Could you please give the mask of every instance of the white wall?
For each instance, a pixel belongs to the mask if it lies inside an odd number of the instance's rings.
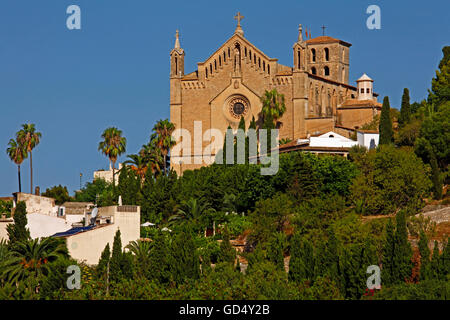
[[[370,143],[373,138],[375,142],[375,147],[377,147],[379,143],[379,134],[377,133],[366,133],[357,131],[357,138],[358,144],[364,146],[368,149],[370,148]]]
[[[66,231],[71,229],[71,223],[62,218],[48,216],[48,215],[36,213],[31,214],[27,214],[28,223],[26,227],[29,228],[31,238],[47,237],[51,236],[56,233]]]
[[[84,232],[67,237],[67,246],[71,257],[79,261],[83,261],[89,265],[93,265],[97,264],[104,249],[107,243],[109,243],[111,251],[116,230],[120,229],[123,248],[132,241],[137,241],[140,237],[140,207],[137,207],[137,212],[117,212],[117,207],[108,207],[106,208],[100,208],[102,212],[99,211],[99,214],[105,215],[105,212],[113,213],[114,217],[114,223],[106,225],[100,226],[92,230]]]
[[[5,239],[3,240],[7,240],[9,239],[8,236],[6,229],[7,225],[11,223],[11,222],[0,221],[0,240]]]
[[[80,214],[75,214],[71,215],[67,214],[65,216],[66,223],[67,222],[71,224],[79,222],[83,221],[84,215]]]
[[[52,198],[40,196],[24,193],[17,193],[17,202],[24,201],[26,204],[27,213],[36,213],[45,214],[51,216],[57,216],[57,208],[55,204],[55,200]]]
[[[110,168],[109,170],[104,170],[94,171],[94,180],[97,179],[104,179],[106,182],[111,183],[112,183],[113,177],[113,171],[111,167]],[[119,177],[118,171],[122,168],[122,164],[120,163],[119,162],[118,168],[115,169],[115,185],[118,185],[118,175]]]
[[[349,148],[357,144],[357,142],[340,135],[334,132],[330,131],[330,132],[324,134],[317,137],[310,137],[310,139],[309,146],[314,147],[344,147]]]

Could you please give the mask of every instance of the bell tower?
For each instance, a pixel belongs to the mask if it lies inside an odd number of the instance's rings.
[[[182,97],[181,80],[184,75],[184,58],[185,54],[183,49],[180,47],[179,32],[177,29],[174,48],[170,51],[170,121],[174,124],[176,129],[181,128],[182,122]],[[179,172],[181,167],[180,164],[171,164],[176,171]]]
[[[298,71],[303,70],[301,71],[306,70],[306,46],[303,40],[303,29],[301,23],[299,26],[298,32],[299,30],[298,40],[293,46],[293,70]]]
[[[170,73],[170,77],[182,77],[184,74],[184,56],[185,54],[183,49],[181,48],[179,38],[179,32],[180,31],[176,30],[176,38],[174,47],[170,53],[171,69]]]
[[[306,45],[303,39],[303,29],[300,23],[298,30],[299,32],[297,42],[293,46],[293,119],[293,128],[292,137],[302,137],[306,135],[306,127],[305,118],[308,108],[308,95],[307,97],[308,76],[306,62]]]

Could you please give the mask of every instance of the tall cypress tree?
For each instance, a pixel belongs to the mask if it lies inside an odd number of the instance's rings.
[[[290,249],[289,271],[288,276],[290,281],[298,282],[302,281],[304,277],[302,272],[301,263],[302,259],[301,248],[301,237],[299,233],[296,233],[292,238]]]
[[[436,158],[435,154],[431,148],[430,149],[430,163],[432,171],[433,194],[433,198],[437,200],[438,200],[442,199],[442,195],[443,191],[442,190],[443,184],[438,164]]]
[[[114,237],[113,247],[112,254],[110,262],[110,279],[113,281],[118,281],[120,280],[122,276],[121,267],[123,256],[122,258],[123,253],[122,250],[121,235],[120,230],[117,230],[117,231]]]
[[[311,244],[307,239],[303,239],[299,234],[295,234],[292,240],[291,247],[291,256],[289,264],[289,279],[295,282],[312,281],[314,277],[314,271],[315,267],[314,262],[314,250]]]
[[[223,160],[222,164],[227,164],[226,157],[227,159],[227,152],[230,152],[228,151],[227,150],[227,144],[228,138],[232,137],[231,136],[230,131],[232,134],[232,129],[229,125],[225,133],[224,142],[222,150]],[[234,136],[233,139],[234,141]]]
[[[267,251],[267,256],[268,260],[274,263],[278,270],[284,271],[284,261],[283,246],[282,239],[283,235],[281,233],[279,234],[275,234],[269,242],[268,248]]]
[[[117,190],[122,199],[124,205],[134,205],[138,204],[138,203],[141,198],[141,183],[140,179],[132,169],[128,166],[123,166],[120,172],[118,180],[119,181]]]
[[[394,281],[393,277],[394,267],[394,246],[395,242],[394,241],[394,226],[391,219],[389,219],[386,226],[385,236],[383,249],[382,270],[382,285],[390,286]]]
[[[103,278],[107,272],[108,264],[110,261],[111,256],[110,247],[109,243],[107,243],[102,253],[96,268],[96,272],[98,276],[99,277]]]
[[[266,152],[267,156],[270,156],[271,152],[271,133],[274,128],[275,130],[275,127],[272,115],[271,114],[267,114],[264,118],[264,121],[262,129],[265,129],[266,131]]]
[[[393,135],[392,122],[390,116],[390,107],[389,98],[386,96],[383,101],[380,118],[379,131],[380,136],[379,139],[379,144],[391,144],[393,141]]]
[[[186,279],[198,279],[200,272],[200,268],[199,259],[194,241],[190,230],[185,230],[176,235],[171,247],[169,259],[169,266],[172,278],[177,284],[181,284]]]
[[[343,286],[344,288],[343,292],[347,298],[356,299],[360,298],[366,287],[365,282],[365,278],[361,284],[361,274],[363,274],[363,277],[367,278],[367,274],[364,274],[367,268],[368,267],[363,265],[362,260],[363,249],[362,247],[354,245],[344,247],[340,260],[341,267],[342,273]]]
[[[312,198],[318,195],[318,190],[317,186],[322,182],[317,178],[311,162],[303,153],[299,153],[294,156],[292,171],[293,173],[288,185],[288,191],[297,201],[301,201]]]
[[[341,282],[339,260],[338,241],[333,230],[331,228],[329,235],[326,248],[325,261],[327,270],[326,273],[330,278],[338,284],[342,283]]]
[[[9,239],[9,244],[12,245],[17,242],[26,240],[30,238],[30,234],[29,229],[26,228],[27,223],[27,219],[26,214],[27,214],[26,203],[22,201],[19,201],[15,209],[13,218],[14,220],[14,224],[8,224],[6,228]]]
[[[148,274],[151,278],[156,280],[161,283],[166,283],[170,281],[170,264],[169,266],[170,258],[170,250],[167,244],[167,240],[164,235],[160,233],[161,234],[156,234],[153,238],[153,245],[151,250],[150,261],[150,269]]]
[[[365,240],[364,246],[362,250],[361,257],[361,266],[359,269],[359,294],[358,299],[365,292],[367,280],[367,268],[372,265],[377,265],[379,264],[376,247],[373,239],[371,236],[367,236]]]
[[[236,137],[236,141],[234,145],[234,163],[237,164],[238,154],[238,141]],[[243,131],[245,135],[246,128],[245,127],[245,122],[244,117],[241,116],[240,123],[239,121],[238,129],[244,130]],[[244,149],[245,147],[244,154],[244,158],[245,162],[243,163],[247,163],[248,161],[248,153],[246,143],[246,138],[244,135]],[[238,137],[239,133],[235,136]]]
[[[246,150],[246,163],[249,163],[250,151],[250,139],[247,132],[246,138],[246,142],[245,146]],[[252,116],[252,119],[249,125],[249,130],[255,130],[256,132],[257,127],[256,122],[254,116]],[[258,155],[258,151],[256,148],[256,155],[252,155],[254,156],[256,156]]]
[[[420,280],[425,280],[430,278],[430,250],[428,246],[428,239],[423,229],[420,233],[420,239],[418,244],[420,255]]]
[[[450,275],[450,237],[448,237],[443,249],[443,251],[441,255],[441,264],[440,262],[441,267],[440,274],[441,278],[444,279]]]
[[[393,277],[394,283],[401,283],[405,281],[410,278],[413,266],[412,260],[412,249],[410,244],[408,240],[408,235],[406,223],[406,212],[402,210],[397,213],[396,218],[396,228],[394,236],[394,254],[393,258],[394,264]]]
[[[409,91],[407,88],[404,88],[402,99],[401,108],[399,118],[398,120],[400,129],[410,122],[411,112],[410,102]]]
[[[256,125],[256,121],[254,116],[252,116],[252,119],[249,125],[249,129],[254,129],[255,131],[257,127]]]
[[[437,241],[434,241],[434,245],[432,257],[431,262],[431,268],[430,266],[431,272],[431,277],[434,279],[439,279],[441,274],[440,269],[441,269],[440,262],[441,259],[440,258],[439,246]]]
[[[326,273],[327,269],[326,262],[326,256],[327,244],[324,240],[320,240],[318,244],[315,249],[314,256],[314,278],[321,277],[323,277]]]

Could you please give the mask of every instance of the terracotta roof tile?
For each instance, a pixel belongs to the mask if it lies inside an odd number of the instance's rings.
[[[357,132],[368,133],[373,133],[377,134],[380,132],[377,130],[371,130],[357,129]]]
[[[305,42],[308,44],[314,44],[329,43],[338,42],[348,46],[351,46],[351,44],[347,42],[334,38],[327,36],[320,36],[318,37],[306,40]]]
[[[337,108],[347,108],[352,107],[350,108],[367,107],[377,107],[381,108],[382,104],[373,100],[364,100],[352,99],[348,99],[345,101]]]

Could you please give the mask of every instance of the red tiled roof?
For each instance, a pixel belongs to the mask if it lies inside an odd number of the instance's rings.
[[[349,88],[355,91],[357,90],[357,87],[341,82],[328,78],[317,75],[315,75],[311,73],[309,73],[309,76],[316,79],[324,81],[335,84],[341,85],[345,87]]]
[[[373,100],[365,100],[351,99],[347,99],[344,103],[339,106],[338,109],[341,108],[351,108],[368,107],[372,107],[381,108],[382,104]]]
[[[357,129],[358,132],[367,133],[374,133],[378,134],[380,132],[377,130],[371,130]]]
[[[314,44],[329,43],[338,42],[347,46],[351,46],[351,44],[347,42],[334,38],[327,36],[320,36],[318,37],[306,40],[305,42],[308,44]]]
[[[288,144],[282,145],[278,148],[280,153],[292,151],[316,151],[335,152],[347,152],[351,149],[350,148],[344,147],[333,147],[315,146],[303,145],[305,144],[296,145],[297,141],[293,141],[296,143],[294,144],[290,143]]]
[[[337,128],[346,129],[344,130],[354,131],[355,129],[356,128],[346,127],[341,125],[337,125],[336,123],[335,127]]]

